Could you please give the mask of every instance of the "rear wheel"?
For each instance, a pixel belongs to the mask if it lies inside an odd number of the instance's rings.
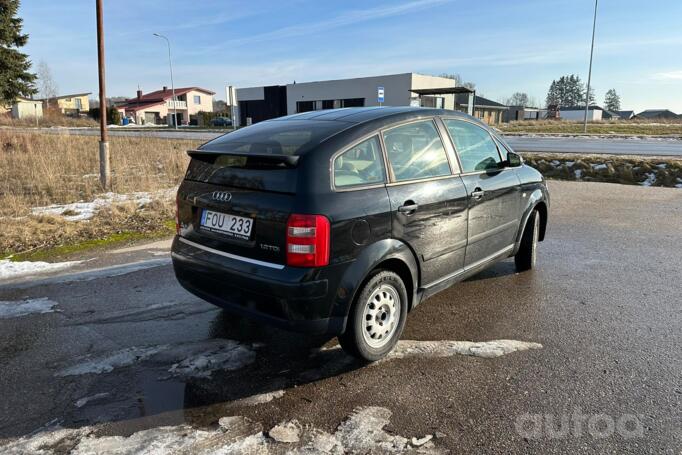
[[[404,283],[398,275],[390,271],[380,271],[372,276],[363,287],[354,303],[348,318],[348,326],[346,332],[339,336],[339,341],[344,350],[354,356],[367,361],[376,361],[383,357],[391,351],[402,334],[406,318],[408,301]]]
[[[537,247],[539,236],[540,216],[537,210],[533,210],[527,222],[523,233],[519,250],[515,256],[515,264],[517,271],[521,272],[535,268],[537,256]]]

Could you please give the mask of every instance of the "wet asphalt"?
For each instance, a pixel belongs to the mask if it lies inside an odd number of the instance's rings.
[[[176,282],[165,252],[167,242],[101,256],[80,269],[107,267],[139,261],[153,261],[77,275],[70,274],[46,280],[36,278],[18,283],[0,283],[0,301],[47,297],[58,304],[53,312],[0,320],[0,441],[59,426],[70,428],[96,425],[101,433],[127,435],[141,429],[186,423],[196,426],[214,425],[221,416],[242,414],[268,427],[292,418],[331,432],[357,406],[382,406],[393,412],[388,432],[408,436],[438,435],[435,446],[459,453],[682,453],[682,190],[594,183],[549,182],[553,199],[546,241],[540,244],[537,270],[517,275],[511,259],[499,263],[486,271],[429,299],[409,314],[403,340],[518,340],[541,343],[542,349],[518,352],[492,359],[463,356],[398,358],[367,367],[333,348],[336,340],[289,333],[236,318],[188,294]],[[63,376],[58,375],[85,356],[96,357],[131,348],[164,345],[177,346],[217,339],[235,340],[254,348],[256,361],[237,369],[216,371],[209,377],[178,377],[167,374],[173,359],[159,357],[143,358],[108,372]],[[282,389],[285,395],[266,403],[250,404],[245,398]],[[76,406],[79,399],[95,396],[90,402]]]

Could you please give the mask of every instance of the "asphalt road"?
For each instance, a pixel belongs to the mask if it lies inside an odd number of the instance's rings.
[[[58,277],[26,279],[0,285],[0,302],[47,298],[54,304],[48,312],[0,319],[0,438],[25,438],[0,451],[36,451],[39,444],[48,451],[63,452],[77,445],[82,452],[112,451],[114,447],[169,440],[178,430],[178,441],[193,441],[201,427],[244,447],[269,445],[281,431],[244,439],[233,437],[235,431],[247,433],[292,419],[316,436],[314,447],[321,453],[328,434],[334,434],[348,447],[363,447],[368,451],[398,452],[399,439],[437,435],[421,449],[459,453],[679,453],[682,448],[682,308],[680,278],[682,274],[682,199],[677,189],[552,181],[549,186],[553,197],[547,240],[540,244],[538,270],[517,275],[509,259],[423,303],[410,314],[402,340],[435,341],[422,353],[366,366],[354,361],[335,348],[335,340],[291,334],[232,317],[185,292],[175,282],[164,243],[107,253]],[[510,340],[540,343],[542,347],[490,358],[453,354],[441,350],[447,340],[473,341]],[[251,420],[220,419],[225,416],[244,416]],[[430,346],[441,354],[430,355]]]
[[[648,156],[682,156],[682,140],[662,138],[652,139],[630,138],[632,139],[581,136],[569,137],[561,137],[505,136],[506,141],[516,150],[520,152],[538,152],[596,154],[602,154]]]
[[[658,138],[644,139],[635,137],[628,139],[619,138],[574,136],[569,137],[523,136],[512,135],[504,137],[514,149],[520,152],[602,154],[648,156],[682,156],[682,140],[669,138]],[[111,128],[108,133],[112,136],[139,136],[172,139],[191,139],[207,141],[223,134],[209,131],[168,131],[150,130],[146,131]],[[26,132],[52,134],[66,134],[96,136],[100,134],[98,130],[83,128],[79,129],[53,128],[25,128],[19,130]]]

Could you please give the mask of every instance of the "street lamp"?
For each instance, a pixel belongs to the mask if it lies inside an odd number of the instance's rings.
[[[585,112],[584,123],[584,133],[587,133],[587,123],[588,115],[590,100],[591,76],[593,55],[595,36],[596,24],[597,12],[598,0],[595,0],[595,4],[593,24],[592,36],[590,58],[587,87],[586,100]]]
[[[175,95],[173,76],[173,72],[171,54],[171,47],[169,39],[165,36],[157,33],[154,33],[153,35],[160,38],[164,39],[167,43],[168,49],[168,53],[170,72],[171,83],[173,104],[173,117],[175,129],[178,129],[177,118],[177,101]]]

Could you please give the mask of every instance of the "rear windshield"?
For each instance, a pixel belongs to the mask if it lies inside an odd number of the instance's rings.
[[[290,156],[303,154],[315,147],[322,141],[345,128],[349,124],[333,121],[291,120],[275,120],[256,124],[219,137],[203,145],[200,149],[243,154],[261,154],[284,155]]]
[[[217,153],[205,153],[193,155],[184,179],[194,181],[214,184],[229,187],[235,187],[277,192],[294,193],[296,188],[297,174],[295,167],[282,162],[267,160],[260,156],[239,156]]]

